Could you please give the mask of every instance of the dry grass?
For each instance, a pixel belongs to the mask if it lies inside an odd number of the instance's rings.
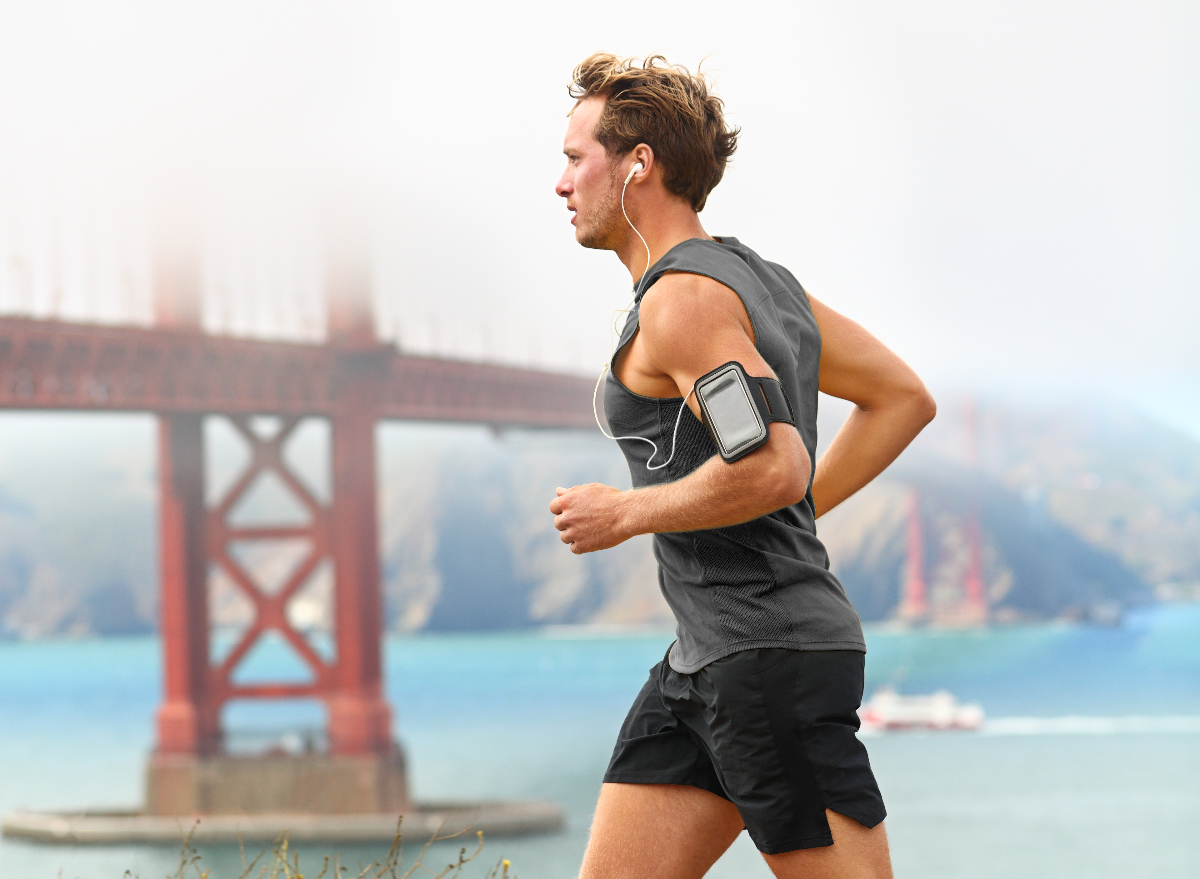
[[[289,847],[289,841],[286,835],[280,837],[269,851],[264,848],[248,862],[244,846],[239,843],[242,871],[235,879],[411,879],[416,875],[438,879],[461,879],[463,869],[480,855],[483,847],[483,834],[477,830],[474,850],[468,854],[468,846],[461,847],[456,860],[438,871],[422,862],[433,843],[459,838],[469,831],[443,836],[438,831],[425,843],[415,861],[405,869],[403,862],[402,818],[397,821],[396,833],[386,856],[355,872],[341,864],[339,855],[325,856],[319,873],[304,873],[301,867],[299,852]],[[166,879],[218,879],[202,863],[202,857],[193,844],[193,835],[197,825],[193,825],[182,842],[178,869]],[[484,879],[516,879],[515,874],[510,875],[510,863],[502,858],[484,875]],[[126,871],[124,879],[139,879],[132,871]]]

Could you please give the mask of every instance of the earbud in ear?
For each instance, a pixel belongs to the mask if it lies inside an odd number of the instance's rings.
[[[640,162],[636,162],[633,166],[628,175],[625,182],[627,184],[637,172],[643,170],[644,165]]]

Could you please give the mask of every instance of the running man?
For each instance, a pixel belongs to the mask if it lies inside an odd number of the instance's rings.
[[[570,92],[576,99],[563,144],[568,163],[555,191],[566,200],[580,245],[613,251],[631,273],[636,297],[602,386],[607,422],[629,463],[633,488],[625,491],[597,483],[559,490],[550,507],[563,542],[576,554],[606,549],[639,534],[653,533],[661,589],[677,620],[677,639],[642,689],[623,725],[600,794],[581,875],[585,879],[691,879],[702,876],[745,828],[777,877],[891,877],[883,803],[864,748],[856,737],[866,649],[860,622],[816,535],[815,520],[878,476],[935,415],[935,403],[915,373],[863,328],[810,297],[790,273],[731,237],[713,238],[698,217],[738,141],[704,78],[655,56],[642,62],[595,53],[576,68]],[[758,447],[740,457],[730,454],[725,439],[737,433],[710,404],[707,427],[696,394],[697,381],[734,361],[764,397]],[[817,390],[855,403],[852,413],[815,467]]]

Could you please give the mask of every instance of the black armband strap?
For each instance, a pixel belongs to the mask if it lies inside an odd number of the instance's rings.
[[[761,414],[767,422],[783,422],[795,425],[795,418],[791,408],[790,402],[780,382],[774,378],[766,377],[748,377],[752,391],[757,387],[760,392],[759,396],[754,398]]]
[[[768,423],[775,422],[795,423],[794,413],[782,385],[774,378],[749,376],[739,362],[730,361],[704,375],[696,381],[695,390],[704,421],[724,461],[732,462],[762,446],[769,438]]]

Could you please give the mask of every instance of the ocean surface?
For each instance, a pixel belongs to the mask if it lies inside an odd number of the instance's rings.
[[[868,631],[867,693],[885,683],[912,694],[946,688],[962,700],[981,702],[989,721],[980,733],[890,733],[865,739],[889,810],[887,822],[897,877],[947,877],[1151,877],[1200,877],[1200,605],[1175,605],[1137,611],[1115,628],[1060,624],[1018,626],[982,631]],[[422,636],[388,639],[386,650],[387,685],[417,798],[531,797],[557,799],[569,813],[565,832],[537,837],[489,839],[471,877],[504,856],[522,879],[568,879],[576,874],[603,768],[627,706],[670,641],[669,633],[615,633],[562,629],[522,633]],[[154,637],[104,640],[0,643],[0,809],[137,806],[160,686],[159,644]],[[145,879],[176,872],[178,849],[147,847],[50,847],[5,840],[0,841],[0,874],[4,879],[120,877],[128,870]],[[233,706],[226,721],[244,742],[262,741],[321,721],[314,706],[287,703],[265,709]],[[725,879],[767,877],[771,875],[744,834],[708,875]],[[201,850],[214,878],[240,873],[236,848]],[[384,853],[377,848],[343,848],[343,864],[368,863]],[[301,867],[318,873],[324,850],[301,849]],[[456,849],[437,845],[426,860],[445,863]],[[285,660],[264,656],[263,673]]]

